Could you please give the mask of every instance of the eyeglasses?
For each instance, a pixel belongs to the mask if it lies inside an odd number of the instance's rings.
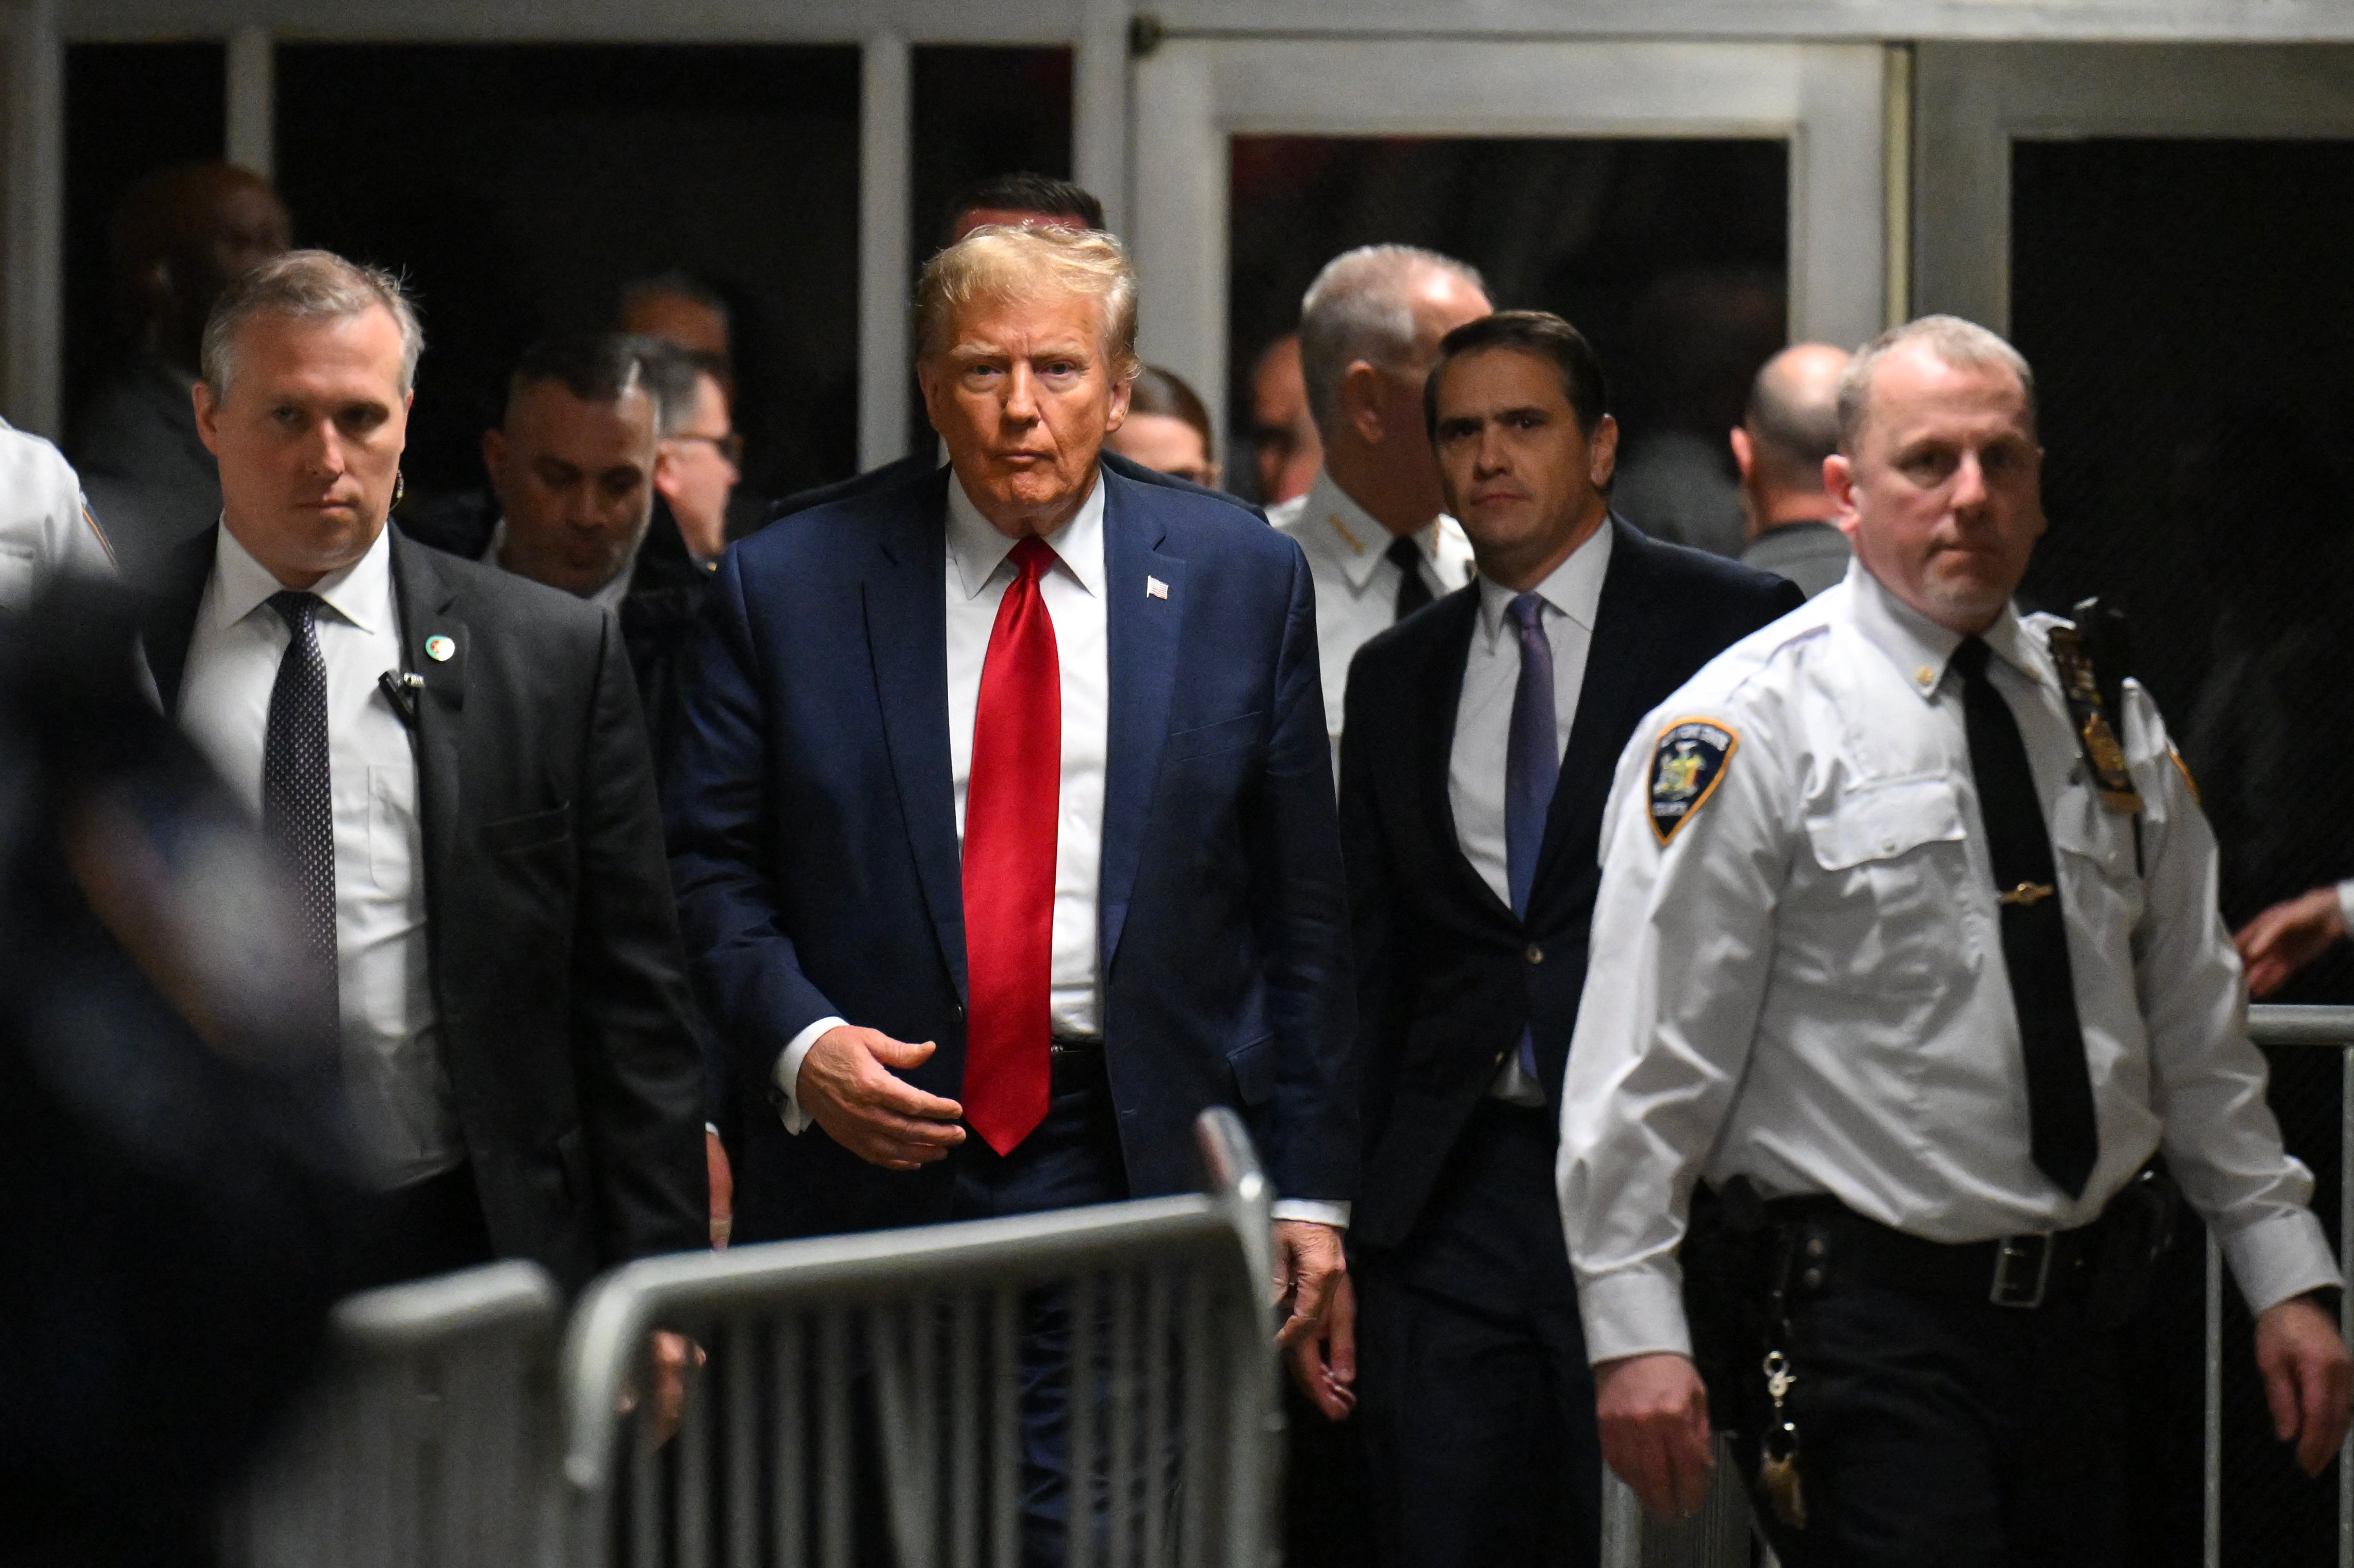
[[[744,440],[740,433],[732,431],[724,435],[715,435],[689,432],[677,433],[664,439],[675,441],[694,441],[709,443],[732,466],[741,468],[745,451]]]

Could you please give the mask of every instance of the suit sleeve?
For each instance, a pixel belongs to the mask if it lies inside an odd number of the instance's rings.
[[[1341,814],[1357,996],[1356,1069],[1361,1086],[1361,1127],[1364,1148],[1376,1147],[1386,1124],[1392,1086],[1405,1021],[1405,956],[1399,938],[1394,868],[1380,815],[1374,782],[1377,717],[1365,659],[1352,664],[1345,699],[1346,720],[1341,741]]]
[[[591,715],[577,790],[581,870],[571,971],[575,1065],[604,1224],[603,1250],[614,1260],[708,1245],[703,1069],[664,858],[650,747],[617,620],[608,612],[596,658]]]
[[[1271,736],[1264,776],[1246,811],[1243,852],[1248,856],[1258,948],[1266,956],[1269,1024],[1277,1048],[1277,1146],[1267,1153],[1278,1192],[1283,1198],[1341,1203],[1353,1198],[1358,1179],[1359,1124],[1353,1054],[1354,1016],[1343,875],[1315,627],[1313,591],[1304,556],[1287,541],[1291,570],[1285,626],[1276,672]]]
[[[840,1012],[801,971],[794,944],[780,927],[770,868],[778,863],[767,786],[769,767],[767,717],[756,676],[755,637],[737,551],[727,553],[709,596],[696,641],[695,674],[687,684],[665,798],[671,877],[696,991],[731,1062],[736,1092],[748,1107],[770,1103],[773,1073],[785,1050],[808,1026]]]

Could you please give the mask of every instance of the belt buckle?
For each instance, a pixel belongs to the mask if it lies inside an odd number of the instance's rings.
[[[1988,1298],[1992,1305],[2017,1309],[2037,1309],[2044,1303],[2053,1249],[2052,1237],[2044,1233],[1998,1237],[1996,1260]],[[2026,1274],[2031,1258],[2031,1277]]]

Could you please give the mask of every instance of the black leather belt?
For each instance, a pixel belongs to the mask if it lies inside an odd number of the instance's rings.
[[[1864,1217],[1828,1196],[1769,1201],[1766,1214],[1795,1242],[1787,1278],[1793,1294],[1816,1294],[1840,1286],[1875,1287],[2031,1310],[2061,1299],[2077,1298],[2091,1285],[2099,1247],[2100,1222],[2060,1233],[2018,1234],[1969,1244],[1942,1244],[1912,1235]]]

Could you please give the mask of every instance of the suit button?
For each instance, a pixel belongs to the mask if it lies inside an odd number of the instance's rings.
[[[1525,949],[1526,961],[1532,965],[1543,963],[1544,957],[1544,952],[1541,946],[1532,943]]]

